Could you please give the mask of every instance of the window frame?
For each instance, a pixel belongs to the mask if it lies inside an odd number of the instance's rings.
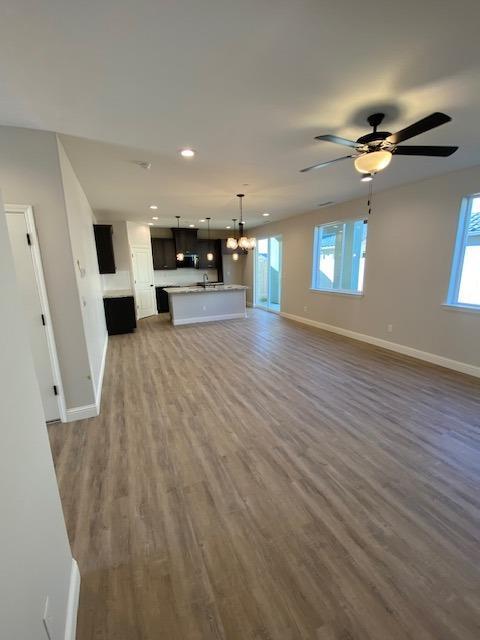
[[[311,282],[310,291],[326,294],[331,294],[345,296],[363,297],[365,290],[366,258],[366,248],[368,244],[368,219],[363,216],[358,217],[323,222],[314,225],[313,234],[312,268],[311,271]],[[349,289],[322,288],[316,287],[316,278],[318,270],[319,256],[319,252],[323,235],[323,228],[331,225],[340,224],[344,225],[350,223],[355,223],[360,221],[367,226],[367,234],[365,250],[365,265],[364,272],[363,287],[361,291]],[[342,256],[345,239],[345,236],[342,237]],[[322,229],[322,234],[318,233]]]
[[[480,312],[480,304],[474,304],[459,302],[458,298],[460,289],[460,285],[463,272],[464,259],[467,245],[468,231],[468,221],[469,223],[472,208],[473,200],[480,197],[480,193],[474,193],[462,198],[457,221],[457,229],[453,253],[451,262],[449,283],[446,300],[443,306],[452,307],[458,309]]]

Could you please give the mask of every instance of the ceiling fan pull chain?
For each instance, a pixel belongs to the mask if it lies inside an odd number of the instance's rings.
[[[368,214],[370,217],[371,211],[372,213],[373,199],[373,179],[369,184],[369,189],[367,205],[368,207]]]

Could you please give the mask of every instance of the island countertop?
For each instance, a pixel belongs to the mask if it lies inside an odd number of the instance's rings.
[[[237,285],[233,284],[225,285],[216,285],[207,285],[207,287],[199,286],[175,287],[171,287],[166,290],[169,296],[173,294],[184,294],[207,293],[218,293],[222,292],[235,291],[245,290],[249,287],[242,285]]]

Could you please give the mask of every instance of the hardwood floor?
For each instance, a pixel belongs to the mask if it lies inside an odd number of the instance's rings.
[[[101,415],[95,419],[51,426],[49,431],[70,539],[82,576],[77,640],[479,640],[480,628],[480,381],[256,310],[248,319],[173,328],[158,316],[140,322],[137,334],[110,337]]]

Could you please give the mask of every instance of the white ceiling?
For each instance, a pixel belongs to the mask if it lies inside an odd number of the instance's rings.
[[[183,216],[182,225],[210,214],[213,226],[224,226],[237,214],[236,192],[245,191],[246,218],[250,225],[265,221],[259,214],[268,210],[272,220],[307,211],[324,201],[343,201],[367,192],[349,161],[317,172],[299,174],[301,167],[347,154],[341,146],[313,141],[315,134],[330,133],[356,138],[368,129],[360,123],[369,112],[385,109],[389,117],[384,128],[393,131],[438,109],[453,116],[453,122],[411,141],[420,144],[458,144],[462,148],[449,159],[394,158],[390,167],[376,179],[376,190],[480,163],[480,48],[478,44],[479,0],[396,0],[337,1],[301,0],[114,0],[66,2],[62,0],[3,0],[0,24],[0,123],[59,131],[73,164],[99,219],[150,220],[149,203],[159,204],[160,224],[172,226],[176,214]],[[191,145],[198,153],[192,161],[178,157],[178,148]],[[152,169],[146,172],[133,163],[136,159],[152,161]]]

